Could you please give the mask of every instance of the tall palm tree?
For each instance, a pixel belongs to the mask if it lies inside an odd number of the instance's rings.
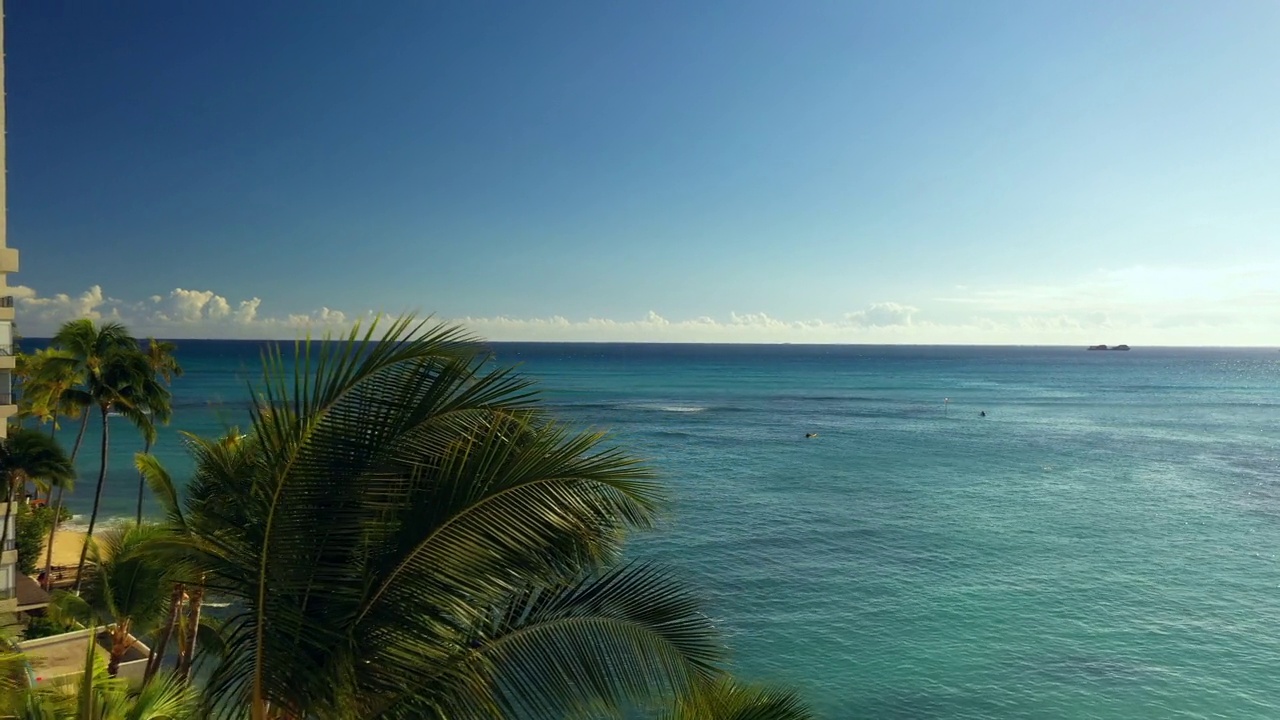
[[[97,325],[89,317],[65,322],[51,341],[51,348],[58,353],[46,359],[43,364],[47,376],[71,380],[75,382],[59,394],[66,405],[80,409],[81,422],[70,456],[73,464],[82,445],[92,408],[96,405],[102,409],[103,424],[102,457],[93,515],[90,521],[90,536],[95,521],[107,464],[108,428],[106,420],[112,394],[107,379],[117,382],[121,379],[121,358],[139,354],[137,342],[122,324],[116,323]],[[151,421],[126,403],[122,403],[129,418],[144,429]],[[52,553],[57,527],[56,520],[51,529],[46,556],[45,570],[47,578],[52,566]],[[62,492],[61,488],[55,505],[60,513]],[[86,549],[82,549],[79,566],[84,567]]]
[[[146,359],[137,348],[120,347],[102,356],[97,366],[87,374],[86,393],[100,414],[102,427],[99,475],[87,530],[86,537],[92,538],[100,506],[108,469],[110,415],[114,413],[124,417],[141,430],[149,440],[154,441],[155,427],[148,410],[168,403],[169,392],[156,379]],[[87,542],[82,549],[77,569],[75,591],[79,591],[82,585],[82,577],[89,546]]]
[[[239,609],[224,625],[221,650],[205,688],[211,710],[240,710],[252,718],[331,718],[562,717],[588,706],[616,707],[682,692],[720,676],[723,653],[717,633],[694,597],[660,569],[645,565],[616,566],[626,530],[650,526],[663,496],[647,469],[622,452],[605,447],[599,434],[570,432],[545,417],[528,382],[503,369],[493,369],[471,338],[452,326],[428,327],[406,318],[394,323],[382,338],[355,330],[343,342],[301,343],[291,369],[277,350],[266,357],[262,398],[245,438],[189,441],[197,467],[181,506],[186,534],[174,533],[165,550],[186,583],[226,597]]]
[[[0,527],[0,539],[7,539],[12,518],[12,513],[15,496],[29,482],[47,482],[51,484],[68,482],[74,478],[74,469],[62,448],[55,440],[34,429],[18,428],[10,431],[10,435],[0,442],[0,476],[5,486],[4,495],[6,504],[3,523]]]
[[[104,323],[98,327],[92,319],[82,318],[64,323],[51,341],[51,348],[61,352],[57,358],[50,357],[45,364],[50,372],[76,379],[76,383],[64,393],[65,402],[84,409],[79,430],[72,449],[71,457],[73,462],[82,444],[94,399],[89,388],[102,373],[107,359],[122,352],[137,351],[138,343],[120,323]]]
[[[180,377],[184,372],[177,360],[175,353],[177,348],[175,343],[148,338],[147,342],[142,351],[156,378],[162,380],[165,386],[171,386],[174,377]],[[153,422],[169,423],[172,411],[172,406],[169,396],[154,398],[154,405],[147,408]],[[137,499],[136,524],[142,524],[143,502],[146,491],[146,477],[140,470]],[[153,435],[144,433],[144,454],[149,454],[153,440]]]
[[[134,643],[133,636],[154,630],[163,619],[171,586],[170,569],[162,557],[150,551],[152,545],[169,533],[168,527],[152,524],[114,527],[100,539],[87,541],[92,563],[85,568],[85,583],[82,596],[89,609],[102,621],[110,624],[111,648],[107,673],[114,677],[123,658]]]

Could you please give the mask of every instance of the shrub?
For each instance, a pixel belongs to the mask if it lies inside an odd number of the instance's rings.
[[[53,523],[53,508],[46,507],[32,508],[25,504],[19,506],[15,516],[15,535],[19,571],[29,575],[34,574],[43,563],[42,549]]]

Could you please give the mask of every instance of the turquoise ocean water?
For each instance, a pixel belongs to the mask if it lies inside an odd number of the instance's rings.
[[[620,442],[658,467],[674,497],[668,523],[635,542],[636,554],[668,563],[703,592],[729,634],[741,675],[797,684],[825,718],[1280,718],[1280,354],[1273,350],[1137,350],[1127,353],[1089,353],[1081,349],[495,344],[501,361],[523,363],[560,415],[581,425],[612,429]],[[245,419],[248,381],[256,373],[259,344],[184,340],[178,350],[188,374],[175,384],[176,418],[156,450],[179,477],[190,469],[174,435],[179,428],[209,434]],[[129,470],[137,436],[117,420],[105,514],[131,515],[137,479]],[[79,465],[86,476],[72,508],[86,511],[97,460],[97,428],[92,426]]]

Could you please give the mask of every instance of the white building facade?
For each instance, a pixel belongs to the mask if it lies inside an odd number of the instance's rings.
[[[0,0],[0,439],[7,437],[8,424],[17,411],[12,385],[12,376],[15,365],[14,328],[15,311],[13,297],[9,290],[8,274],[18,271],[18,252],[7,247],[7,180],[6,129],[4,79],[3,6]],[[0,539],[0,614],[3,618],[0,623],[7,625],[17,610],[17,552],[15,546],[15,523],[11,522],[6,537]]]

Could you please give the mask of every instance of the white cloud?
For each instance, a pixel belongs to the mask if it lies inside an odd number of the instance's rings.
[[[182,338],[291,338],[306,330],[316,333],[345,331],[351,322],[345,313],[325,308],[313,313],[288,315],[284,317],[263,317],[258,314],[262,300],[256,297],[231,303],[227,298],[212,291],[176,288],[166,295],[153,295],[141,302],[131,302],[105,295],[100,286],[95,285],[74,298],[64,293],[43,297],[31,288],[17,285],[8,289],[17,301],[17,321],[23,333],[30,336],[49,336],[64,321],[82,317],[122,322],[137,335]]]
[[[669,318],[653,311],[633,319],[498,316],[454,318],[479,336],[495,340],[588,341],[984,344],[1019,344],[1242,345],[1280,345],[1280,293],[1272,289],[1275,268],[1250,267],[1217,269],[1145,268],[1100,272],[1058,285],[1026,285],[986,288],[960,287],[924,307],[886,300],[834,315],[835,319],[786,319],[762,312],[731,313],[722,317]],[[259,297],[233,301],[213,291],[180,288],[136,302],[113,298],[96,285],[75,296],[61,293],[45,297],[26,287],[10,288],[18,304],[18,324],[25,335],[50,335],[61,322],[78,317],[124,322],[136,335],[181,338],[294,338],[305,332],[315,335],[346,332],[354,321],[371,318],[372,312],[323,308],[307,313],[270,314]]]
[[[96,320],[104,317],[102,310],[108,302],[100,286],[94,285],[76,297],[61,293],[48,297],[38,297],[34,290],[21,286],[9,287],[9,292],[13,295],[24,312],[24,318],[31,317],[36,323],[47,322],[59,322],[66,319],[82,317],[88,317]]]
[[[867,309],[845,314],[846,320],[855,325],[861,327],[911,326],[913,316],[919,312],[917,308],[892,302],[873,303]]]

